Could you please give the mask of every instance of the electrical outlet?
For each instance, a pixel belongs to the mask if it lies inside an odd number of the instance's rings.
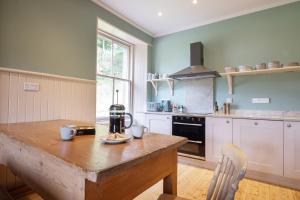
[[[228,103],[232,104],[233,102],[233,98],[226,98],[226,103]]]
[[[252,98],[252,103],[255,104],[266,104],[270,103],[270,98]]]
[[[24,85],[24,91],[32,91],[36,92],[39,91],[40,87],[39,88],[39,83],[33,83],[25,82]]]

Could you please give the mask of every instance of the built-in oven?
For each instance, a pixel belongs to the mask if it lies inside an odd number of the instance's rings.
[[[205,159],[205,117],[183,116],[173,116],[172,119],[172,134],[176,136],[180,136],[185,137],[188,139],[188,143],[182,146],[178,149],[178,154],[183,156],[200,159]]]

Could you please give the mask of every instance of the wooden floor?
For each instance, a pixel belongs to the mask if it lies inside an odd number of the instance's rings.
[[[178,196],[184,197],[193,200],[201,200],[206,198],[206,195],[213,172],[212,171],[183,164],[179,164],[178,175]],[[277,186],[255,181],[247,179],[244,179],[240,184],[239,190],[236,195],[236,200],[300,200],[300,191],[297,191]],[[134,200],[155,200],[162,192],[162,182],[158,183],[140,195]],[[33,194],[19,199],[17,200],[43,200],[37,194]]]

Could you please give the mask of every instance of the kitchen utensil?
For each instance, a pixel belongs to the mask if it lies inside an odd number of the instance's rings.
[[[136,124],[138,125],[133,125],[131,128],[133,137],[139,139],[141,139],[143,137],[145,130],[146,129],[148,129],[142,125],[140,125]]]
[[[284,66],[284,67],[293,66],[300,66],[299,62],[292,62],[288,63],[289,64]]]
[[[253,69],[252,66],[244,65],[242,65],[238,67],[239,71],[239,72],[243,72],[250,71]]]
[[[281,66],[279,61],[272,61],[267,64],[268,69],[280,68]]]
[[[65,141],[72,140],[73,138],[76,134],[76,128],[75,130],[76,126],[74,125],[68,125],[61,127],[60,130],[61,139]]]
[[[172,108],[171,101],[169,100],[162,100],[162,107],[164,112],[172,112]]]
[[[266,63],[260,63],[262,64],[257,64],[255,65],[255,69],[258,70],[266,69],[267,66]]]
[[[183,113],[184,111],[184,106],[183,105],[179,105],[178,107],[178,111],[179,113]]]
[[[160,110],[161,104],[157,102],[147,102],[147,111],[152,112],[156,112]]]
[[[235,72],[238,70],[234,67],[226,67],[224,68],[226,73]]]
[[[114,104],[110,106],[110,122],[109,129],[110,133],[119,133],[124,134],[126,129],[130,128],[133,122],[133,118],[131,114],[125,112],[125,106],[121,104],[118,104],[118,90],[116,90],[117,94],[117,104]],[[130,122],[129,126],[125,126],[125,115],[128,115],[130,118]]]

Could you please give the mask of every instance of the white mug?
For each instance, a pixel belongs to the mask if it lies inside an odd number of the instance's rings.
[[[77,126],[74,125],[66,125],[68,126],[64,126],[60,128],[60,131],[61,139],[65,141],[70,140],[72,140],[75,135],[76,135],[76,131],[75,127]]]
[[[142,138],[144,134],[145,129],[147,128],[142,125],[132,125],[131,130],[132,130],[132,134],[134,138]]]

